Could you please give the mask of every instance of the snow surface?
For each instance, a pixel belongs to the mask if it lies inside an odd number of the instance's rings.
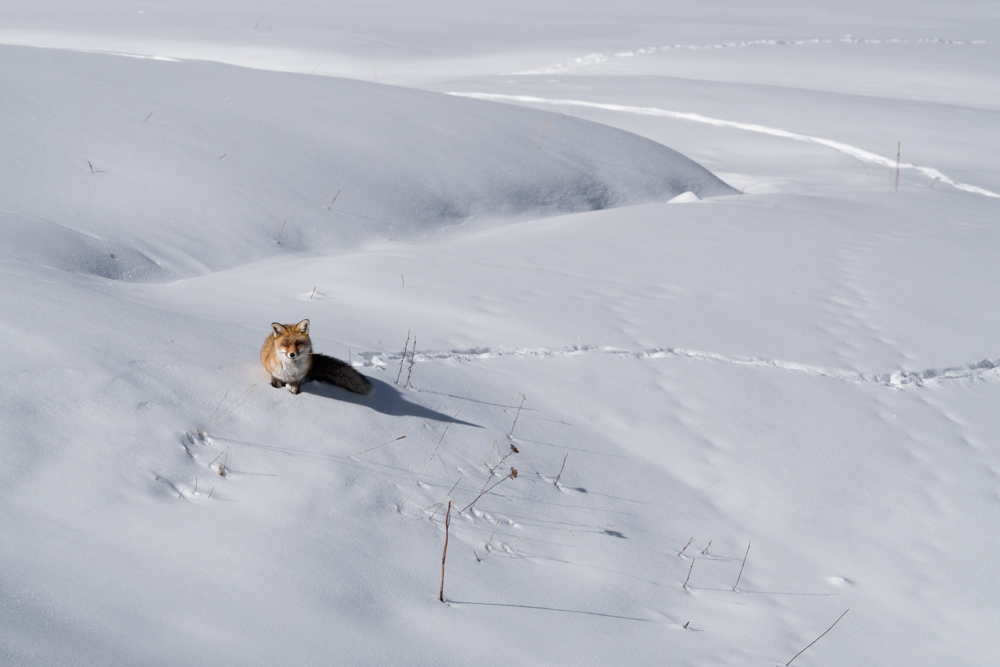
[[[0,665],[373,665],[562,664],[782,665],[850,611],[793,665],[996,665],[1000,498],[1000,357],[996,347],[1000,188],[1000,11],[995,3],[769,3],[476,4],[119,3],[51,1],[0,6],[0,327],[10,347],[0,368]],[[369,399],[312,383],[298,396],[270,387],[257,355],[271,323],[310,319],[315,349],[349,360],[377,386]],[[452,501],[443,603],[438,601],[447,501]]]

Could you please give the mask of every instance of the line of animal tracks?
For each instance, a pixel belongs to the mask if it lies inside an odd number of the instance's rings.
[[[483,348],[445,352],[427,351],[416,354],[416,361],[452,360],[460,362],[473,362],[505,357],[546,358],[600,354],[650,360],[673,358],[756,367],[830,378],[855,383],[876,384],[893,388],[919,387],[937,382],[963,380],[983,380],[1000,375],[1000,359],[987,359],[967,365],[911,371],[897,371],[874,374],[835,369],[829,369],[788,361],[726,355],[680,348],[659,348],[634,351],[610,347],[588,346],[573,346],[555,349],[535,348],[503,349]],[[383,366],[400,361],[401,355],[375,352],[363,352],[364,367]]]
[[[673,51],[721,50],[725,49],[759,47],[797,47],[836,44],[881,45],[923,45],[972,46],[995,43],[988,40],[973,40],[967,41],[936,38],[912,39],[902,39],[894,38],[884,39],[856,38],[850,35],[839,38],[819,38],[792,40],[770,39],[747,40],[708,44],[677,44],[614,52],[603,52],[586,54],[557,64],[509,73],[513,75],[531,75],[560,74],[567,70],[602,64],[622,59]]]
[[[821,145],[870,163],[891,168],[897,168],[896,158],[883,156],[852,145],[820,137],[801,134],[767,126],[720,119],[693,113],[674,111],[652,107],[643,107],[565,99],[544,98],[524,95],[512,95],[475,92],[460,92],[450,91],[449,95],[492,101],[582,107],[642,115],[672,118],[716,126],[736,129]],[[1000,198],[1000,194],[980,187],[955,181],[936,169],[909,163],[900,162],[897,167],[902,170],[915,170],[929,178],[965,191],[989,197]]]

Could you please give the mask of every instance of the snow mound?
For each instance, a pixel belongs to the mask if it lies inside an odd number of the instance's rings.
[[[205,62],[168,62],[20,47],[0,47],[0,84],[5,100],[0,116],[7,143],[0,178],[7,186],[0,195],[0,226],[8,239],[3,256],[24,258],[30,246],[34,262],[129,281],[163,281],[241,265],[287,251],[338,252],[378,239],[424,233],[469,219],[515,219],[663,201],[689,191],[702,197],[732,193],[730,187],[684,155],[637,135],[561,114],[359,81],[261,71]]]

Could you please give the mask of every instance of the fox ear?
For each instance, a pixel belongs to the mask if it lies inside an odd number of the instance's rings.
[[[271,325],[274,336],[280,336],[284,335],[287,331],[285,326],[279,323],[275,322]]]
[[[308,335],[309,321],[308,319],[304,319],[295,326],[295,327],[301,334]]]

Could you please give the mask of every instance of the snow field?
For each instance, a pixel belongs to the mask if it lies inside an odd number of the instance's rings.
[[[338,42],[323,27],[328,8],[253,4],[256,22],[235,5],[148,7],[127,16],[93,3],[42,19],[27,8],[5,8],[5,42],[214,60],[299,73],[2,46],[4,164],[0,170],[0,327],[11,349],[2,366],[0,454],[0,662],[13,665],[534,664],[782,665],[850,610],[796,665],[995,663],[996,519],[1000,507],[994,293],[997,201],[903,170],[898,193],[889,192],[892,173],[816,143],[616,109],[641,107],[683,112],[833,141],[887,158],[901,140],[903,161],[939,170],[955,181],[997,193],[993,14],[973,4],[912,6],[904,23],[892,6],[837,12],[780,5],[751,20],[736,6],[720,24],[708,7],[620,12],[609,22],[596,7],[545,6],[548,23],[515,7],[494,23],[435,2],[421,15],[344,8]],[[316,350],[351,360],[377,387],[369,400],[311,383],[297,396],[270,387],[256,356],[271,321],[297,322],[308,317]],[[495,75],[569,62],[579,54],[635,52],[559,73]],[[530,98],[535,110],[440,95],[430,90]],[[453,506],[443,606],[437,599],[446,500]],[[506,463],[520,473],[457,513],[510,468],[486,472],[515,445]],[[306,76],[337,72],[370,76],[427,90]],[[733,43],[747,46],[638,52],[640,45]],[[743,193],[730,194],[700,164]]]

